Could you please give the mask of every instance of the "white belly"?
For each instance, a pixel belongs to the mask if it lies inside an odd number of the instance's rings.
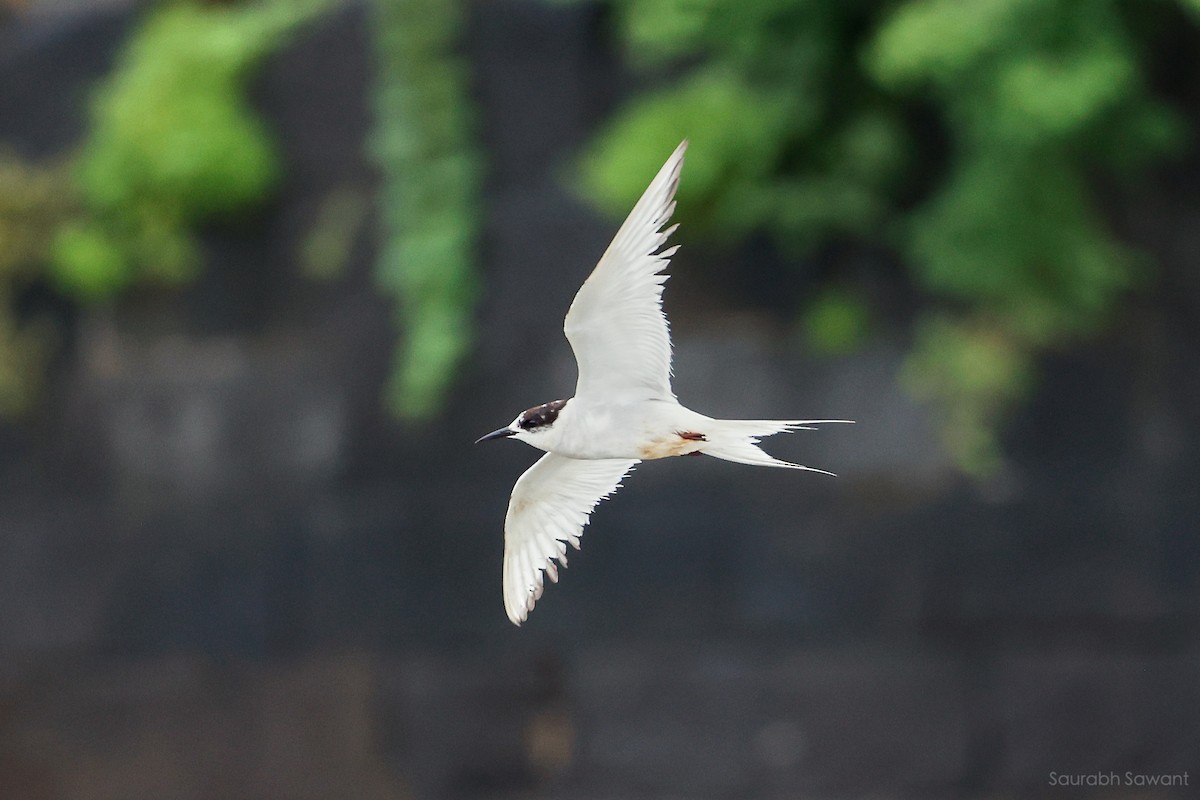
[[[568,457],[582,459],[628,459],[649,460],[689,454],[703,450],[704,423],[707,418],[670,401],[655,401],[624,405],[582,405],[573,400],[568,402],[555,426],[559,431],[558,441],[551,444],[548,450]]]

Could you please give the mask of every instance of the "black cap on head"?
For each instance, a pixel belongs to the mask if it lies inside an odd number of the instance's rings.
[[[531,430],[551,424],[555,421],[562,408],[566,405],[567,400],[556,400],[526,410],[519,415],[518,426],[524,430]]]

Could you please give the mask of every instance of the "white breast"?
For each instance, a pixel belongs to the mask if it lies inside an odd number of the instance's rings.
[[[547,450],[572,458],[583,459],[651,459],[683,454],[699,449],[700,442],[681,440],[678,434],[682,431],[691,431],[703,417],[684,408],[674,401],[644,401],[619,405],[587,403],[572,399],[566,406],[554,425],[555,441],[547,441]]]

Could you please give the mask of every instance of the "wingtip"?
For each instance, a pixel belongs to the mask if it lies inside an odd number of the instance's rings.
[[[688,141],[685,137],[680,143],[664,165],[660,174],[668,174],[668,184],[665,200],[664,198],[665,208],[659,215],[655,225],[663,224],[670,218],[674,211],[675,205],[674,197],[680,184],[685,152],[688,146]]]
[[[684,157],[689,146],[689,140],[685,137],[676,148],[672,154],[669,160],[682,164]]]
[[[815,430],[814,426],[824,424],[854,424],[855,420],[831,419],[822,419],[818,420],[805,420],[789,421],[785,423],[789,431],[794,430]]]
[[[789,468],[821,474],[837,478],[837,474],[827,470],[788,462],[782,462]]]

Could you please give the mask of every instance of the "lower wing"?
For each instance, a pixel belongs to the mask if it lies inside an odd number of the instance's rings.
[[[557,583],[558,563],[566,567],[566,543],[578,549],[582,531],[596,505],[618,489],[621,481],[639,461],[620,459],[580,460],[547,453],[517,480],[511,496],[505,522],[505,547],[503,567],[503,592],[507,615],[514,624],[521,625],[543,593],[545,575]]]

